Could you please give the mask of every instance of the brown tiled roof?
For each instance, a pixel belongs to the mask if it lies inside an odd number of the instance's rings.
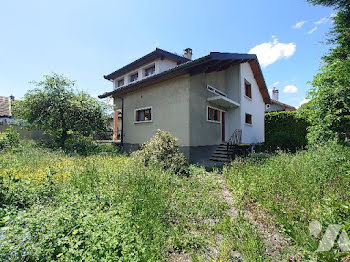
[[[271,99],[271,103],[272,103],[278,104],[284,107],[289,109],[291,111],[295,111],[296,109],[296,108],[292,106],[281,102],[277,100]]]
[[[11,115],[11,108],[10,99],[9,97],[1,96],[0,97],[0,117],[7,117]]]

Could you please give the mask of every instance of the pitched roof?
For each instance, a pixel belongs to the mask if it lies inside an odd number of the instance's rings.
[[[99,98],[103,98],[114,95],[120,95],[154,84],[188,73],[191,75],[202,73],[208,73],[216,71],[221,71],[226,69],[233,65],[248,62],[250,65],[262,96],[265,103],[270,103],[270,98],[264,78],[256,55],[252,54],[223,53],[218,52],[211,52],[210,54],[194,60],[190,60],[186,62],[168,70],[143,79],[141,80],[100,95]]]
[[[9,97],[1,96],[0,97],[0,117],[6,117],[11,116],[11,104],[10,99]]]
[[[110,80],[115,79],[141,66],[149,63],[153,61],[158,58],[167,58],[176,62],[179,64],[184,63],[190,61],[190,60],[182,56],[163,50],[157,47],[154,51],[144,56],[125,66],[115,71],[114,72],[104,76],[105,79]]]
[[[286,108],[288,108],[292,111],[296,110],[296,108],[292,106],[281,102],[277,100],[271,99],[271,103],[273,104],[274,103],[282,106]]]

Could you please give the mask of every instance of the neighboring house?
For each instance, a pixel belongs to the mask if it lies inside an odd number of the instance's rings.
[[[113,83],[114,90],[99,96],[100,98],[113,97],[115,106],[122,111],[121,142],[125,150],[134,150],[153,136],[157,129],[167,130],[177,137],[180,148],[192,163],[204,160],[208,160],[221,143],[229,140],[235,130],[242,130],[241,143],[259,143],[264,142],[264,116],[265,104],[270,104],[270,99],[259,63],[256,55],[212,52],[207,55],[191,61],[192,49],[185,49],[184,57],[158,49],[104,77]]]
[[[115,140],[119,141],[121,138],[122,117],[122,114],[120,108],[119,110],[115,110],[109,117],[110,121],[110,129],[111,129],[113,133],[112,138],[113,136],[113,140]]]
[[[15,122],[12,118],[11,107],[11,101],[14,101],[14,97],[12,96],[8,97],[4,96],[0,96],[0,124],[15,124]]]
[[[295,111],[296,109],[296,108],[290,105],[280,102],[279,99],[278,94],[279,96],[279,90],[274,88],[273,88],[272,92],[272,96],[271,103],[266,105],[265,111],[266,113],[270,112],[289,111]]]

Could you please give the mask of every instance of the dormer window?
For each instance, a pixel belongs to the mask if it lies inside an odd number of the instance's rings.
[[[135,74],[130,75],[130,82],[133,82],[137,80],[138,78],[138,73],[133,73]]]
[[[117,81],[117,87],[120,87],[124,85],[124,78],[120,79]]]
[[[153,65],[145,69],[145,77],[151,76],[151,75],[155,74],[155,65]]]

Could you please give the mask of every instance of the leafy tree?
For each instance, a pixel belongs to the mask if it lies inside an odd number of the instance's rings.
[[[16,102],[14,106],[14,115],[24,120],[33,126],[53,136],[61,147],[64,147],[66,139],[70,136],[90,136],[105,131],[108,124],[106,114],[106,106],[89,95],[84,92],[79,92],[73,89],[75,82],[70,80],[62,75],[54,73],[51,75],[45,75],[43,81],[37,82],[32,82],[38,87],[25,93],[24,99]]]
[[[311,125],[308,136],[311,143],[335,138],[341,141],[346,141],[350,136],[350,0],[307,0],[311,3],[334,7],[339,11],[333,19],[334,25],[328,37],[328,43],[333,45],[329,53],[323,57],[323,63],[319,73],[316,75],[311,83],[313,86],[309,93],[311,100],[307,107],[303,109],[307,114]]]

